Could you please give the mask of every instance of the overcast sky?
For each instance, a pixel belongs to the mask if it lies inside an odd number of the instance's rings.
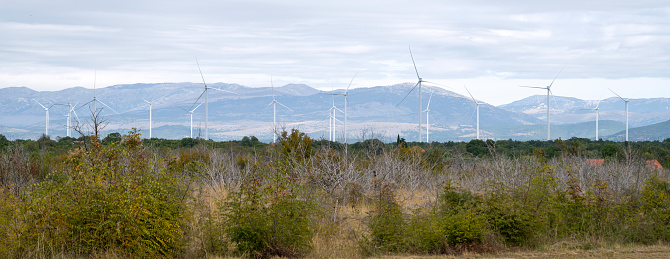
[[[478,99],[497,105],[544,92],[538,89],[519,88],[519,85],[547,86],[565,64],[552,89],[555,95],[592,99],[614,96],[607,90],[608,86],[625,97],[639,98],[670,97],[670,1],[631,0],[583,1],[500,1],[496,0],[446,1],[345,0],[331,1],[175,1],[163,0],[128,1],[0,0],[0,87],[25,86],[38,90],[56,90],[76,86],[92,87],[96,69],[98,86],[134,83],[201,82],[196,62],[197,57],[207,82],[236,83],[252,87],[269,86],[271,76],[276,84],[303,83],[320,89],[345,88],[354,74],[359,74],[351,87],[367,87],[417,81],[408,49],[410,45],[418,71],[423,79],[445,85],[462,94],[467,94],[462,86],[466,84]]]

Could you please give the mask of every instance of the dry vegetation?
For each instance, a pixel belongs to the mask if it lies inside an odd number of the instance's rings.
[[[9,148],[0,156],[3,190],[0,199],[0,256],[18,258],[85,257],[115,258],[138,257],[178,257],[187,258],[270,257],[351,258],[373,256],[396,258],[470,257],[475,258],[573,258],[591,256],[605,256],[617,258],[654,257],[670,253],[664,242],[670,241],[670,185],[667,171],[652,171],[630,148],[618,159],[607,160],[602,166],[595,166],[582,157],[566,155],[549,159],[539,152],[532,156],[511,158],[489,147],[491,156],[484,158],[444,153],[438,155],[402,145],[389,150],[371,140],[362,152],[351,154],[327,148],[313,149],[310,139],[298,131],[282,134],[281,142],[254,153],[214,150],[204,146],[175,150],[142,146],[133,132],[118,143],[106,146],[95,143],[48,162],[28,158],[20,149]]]

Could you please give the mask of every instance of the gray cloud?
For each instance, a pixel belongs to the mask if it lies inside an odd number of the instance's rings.
[[[267,85],[269,76],[274,76],[281,83],[304,83],[323,88],[345,85],[353,73],[359,72],[359,86],[414,81],[415,77],[407,47],[411,45],[418,68],[424,78],[442,82],[457,79],[485,85],[479,88],[502,87],[490,85],[490,77],[505,80],[552,79],[564,64],[569,64],[561,78],[587,80],[591,78],[606,79],[657,78],[659,83],[668,78],[670,39],[670,3],[665,1],[471,1],[456,3],[441,1],[135,1],[12,1],[0,3],[0,56],[0,87],[25,86],[38,89],[55,89],[88,84],[92,70],[99,69],[104,84],[162,81],[199,81],[194,57],[198,57],[208,79],[254,86]],[[670,96],[668,92],[647,94]]]

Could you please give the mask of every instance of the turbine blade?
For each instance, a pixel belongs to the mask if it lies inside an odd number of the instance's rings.
[[[38,100],[32,99],[42,107],[45,109],[48,109],[46,107],[37,101]]]
[[[396,106],[397,107],[405,100],[414,89],[418,86],[420,82],[417,82],[417,83],[407,94]]]
[[[626,101],[625,99],[612,90],[613,89],[608,88],[609,90],[621,99],[621,100]]]
[[[116,114],[120,114],[117,112],[112,108],[101,101],[100,100],[96,100],[99,102],[116,113]]]
[[[431,102],[433,93],[431,92],[427,106],[426,110],[429,111],[429,107]]]
[[[546,90],[547,88],[548,87],[544,87],[528,86],[520,86],[518,87],[531,88],[538,89],[542,89]]]
[[[554,82],[563,70],[567,65],[567,63],[559,72],[556,76],[552,81],[551,84],[546,88],[551,88],[551,86],[552,86]]]
[[[449,89],[454,90],[453,88],[445,85],[441,84],[435,82],[422,80],[422,83],[427,83],[441,86]]]
[[[72,112],[73,112],[78,123],[80,122],[80,121],[77,114],[75,110],[72,110]]]
[[[191,112],[193,112],[199,107],[203,104],[205,104],[203,103],[205,102],[201,103],[191,110]]]
[[[271,76],[271,82],[272,92],[273,100],[275,96],[274,91],[273,79]]]
[[[94,101],[92,100],[82,105],[78,108],[77,109],[77,110],[82,108],[83,107],[91,103],[92,102]]]
[[[194,107],[196,103],[198,103],[200,99],[204,94],[207,90],[205,89],[201,94],[192,105],[189,109],[190,110],[196,110],[194,109],[192,108]]]
[[[276,102],[279,104],[284,107],[293,112],[293,111],[295,111],[290,108],[279,102]]]
[[[199,63],[197,58],[196,56],[196,61],[201,77],[203,81],[203,83],[206,89],[207,89],[207,87],[203,74],[199,65]]]
[[[551,98],[550,99],[554,101],[555,107],[554,105],[555,109],[558,109],[558,105],[555,98],[552,97],[554,97],[553,90],[552,92],[549,88],[548,90],[551,96]]]
[[[411,47],[410,45],[409,50],[412,60],[415,70],[416,74],[418,79],[420,79],[420,78],[415,62],[413,58],[413,55],[411,51]]]
[[[238,95],[237,93],[230,91],[217,88],[210,87],[207,89],[211,89],[221,91],[230,93]]]
[[[468,93],[471,97],[474,102],[477,103],[478,103],[477,101],[469,91],[467,87],[464,85],[464,87]]]
[[[349,92],[348,91],[350,87],[353,82],[354,79],[357,75],[357,71],[354,76],[352,78],[345,92],[345,94]]]

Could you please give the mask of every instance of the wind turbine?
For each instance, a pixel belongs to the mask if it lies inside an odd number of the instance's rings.
[[[330,120],[329,121],[330,132],[329,137],[330,137],[330,141],[335,141],[335,126],[338,121],[341,123],[341,121],[336,118],[335,113],[337,111],[344,113],[344,112],[335,106],[335,96],[336,95],[332,94],[333,106],[328,109],[328,116]]]
[[[153,103],[155,100],[150,101],[152,102],[145,100],[147,99],[141,99],[144,101],[149,104],[149,138],[150,140],[152,137],[152,107]],[[162,98],[161,96],[159,99]]]
[[[203,75],[197,58],[196,57],[196,61],[202,80],[203,80],[204,90],[191,107],[192,109],[204,94],[205,96],[205,139],[208,140],[208,90],[211,89],[227,92],[235,94],[234,92],[229,91],[216,88],[209,87],[207,86]]]
[[[153,138],[152,137],[152,102],[147,101],[147,100],[144,99],[142,100],[149,104],[149,135],[149,139]]]
[[[190,116],[190,138],[193,138],[193,114],[195,110],[203,104],[203,103],[198,104],[200,105],[194,106],[196,107],[190,110],[187,110],[183,108],[179,107],[180,108],[186,111]]]
[[[275,97],[274,90],[273,81],[271,77],[272,95],[272,97],[273,99],[271,103],[266,106],[266,108],[270,106],[271,105],[273,105],[273,143],[277,142],[276,141],[277,135],[276,116],[276,104],[278,104],[286,108],[291,111],[293,111],[293,110],[281,103],[277,101]]]
[[[426,112],[427,123],[426,124],[426,139],[427,143],[430,143],[429,138],[429,124],[430,126],[429,120],[429,116],[430,108],[429,108],[431,100],[432,100],[432,93],[433,95],[432,91],[427,105],[427,107],[424,111]]]
[[[564,66],[559,72],[549,85],[545,87],[525,86],[520,86],[522,87],[531,88],[542,89],[546,89],[547,91],[547,141],[551,140],[550,133],[550,95],[552,94],[551,89],[552,86],[557,77],[558,77],[566,65],[564,65]]]
[[[626,127],[626,134],[625,139],[627,143],[629,139],[629,127],[628,108],[628,104],[630,100],[630,99],[622,97],[612,90],[610,88],[609,90],[625,102],[625,109]]]
[[[410,46],[409,50],[415,70],[418,80],[418,81],[415,85],[407,94],[396,107],[400,105],[418,85],[419,97],[419,107],[418,112],[419,116],[418,121],[418,133],[419,131],[418,140],[420,142],[422,142],[422,136],[421,132],[422,128],[422,114],[423,110],[422,103],[422,83],[424,82],[428,83],[437,84],[437,83],[427,81],[422,79],[419,74],[411,51],[411,47]]]
[[[53,104],[47,108],[47,107],[43,105],[36,100],[33,100],[37,103],[42,107],[43,107],[46,113],[46,124],[45,122],[46,127],[45,131],[45,135],[48,136],[49,130],[49,110],[55,105]]]
[[[66,129],[67,137],[71,137],[71,130],[72,126],[71,121],[71,115],[73,112],[76,118],[78,122],[79,120],[79,119],[74,108],[75,108],[77,104],[73,105],[70,103],[67,104],[68,108],[68,114],[66,115],[67,119]]]
[[[342,113],[344,113],[344,112],[335,106],[334,97],[335,94],[332,94],[332,107],[328,110],[329,112],[329,127],[330,131],[329,134],[330,141],[335,141],[335,128],[336,122],[340,121],[336,118],[336,111],[338,111]]]
[[[596,130],[595,136],[595,140],[598,141],[599,137],[599,105],[602,99],[600,100],[599,100],[595,108],[591,110],[595,110],[596,116],[596,126],[595,130]]]
[[[479,140],[480,138],[480,123],[479,108],[482,103],[475,99],[471,93],[469,91],[465,85],[464,86],[464,87],[475,103],[476,105],[476,139]]]
[[[355,78],[357,74],[357,72],[352,78],[347,88],[343,94],[338,94],[344,96],[344,120],[344,142],[346,145],[347,141],[347,119],[348,115],[347,113],[348,95],[348,91]]]
[[[92,100],[80,106],[80,108],[87,105],[91,103],[93,103],[94,108],[93,110],[94,114],[97,110],[97,104],[98,102],[102,104],[113,111],[117,114],[119,113],[115,111],[115,110],[103,102],[98,99],[97,100],[96,92],[97,70],[94,75],[94,96]]]

